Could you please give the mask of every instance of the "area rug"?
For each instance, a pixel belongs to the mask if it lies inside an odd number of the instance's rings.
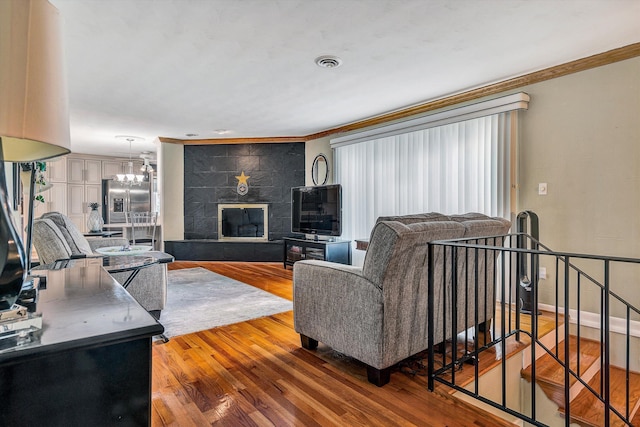
[[[257,288],[210,271],[201,267],[168,271],[167,303],[161,315],[160,323],[165,327],[165,337],[173,337],[199,331],[292,310],[292,302]]]

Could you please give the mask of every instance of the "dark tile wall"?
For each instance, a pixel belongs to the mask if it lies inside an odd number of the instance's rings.
[[[269,240],[276,240],[291,234],[290,228],[291,224],[290,188],[305,185],[305,170],[304,143],[274,143],[272,144],[220,145],[188,145],[184,147],[184,168],[185,172],[184,189],[184,217],[185,239],[218,239],[218,203],[269,203]],[[238,181],[235,177],[240,175],[242,171],[248,176],[249,192],[243,197],[236,192]]]

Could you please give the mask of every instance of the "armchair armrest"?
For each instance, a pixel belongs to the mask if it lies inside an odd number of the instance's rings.
[[[379,290],[372,282],[363,277],[360,267],[325,261],[315,260],[296,261],[293,268],[294,288],[294,301],[295,299],[297,290],[300,297],[300,292],[307,290],[314,289],[325,295],[335,292],[343,293],[347,287],[350,292],[360,292],[369,293],[374,289]]]
[[[383,291],[373,283],[362,276],[362,268],[323,261],[307,260],[294,263],[294,284],[293,295],[294,329],[301,334],[326,344],[338,351],[347,353],[353,357],[377,368],[382,367],[383,361],[381,357],[383,319]]]
[[[114,246],[123,246],[128,243],[126,239],[122,238],[115,238],[104,238],[88,239],[89,245],[91,248],[91,250],[95,252],[98,248]]]

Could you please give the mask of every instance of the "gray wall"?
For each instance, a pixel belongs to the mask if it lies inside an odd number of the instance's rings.
[[[198,145],[184,146],[184,239],[218,239],[218,203],[269,203],[269,240],[275,240],[291,234],[290,229],[291,221],[290,188],[305,185],[305,147],[303,143],[276,143],[270,144]],[[249,190],[247,195],[241,196],[236,192],[238,181],[235,177],[244,172],[248,177]]]
[[[623,61],[525,87],[523,90],[531,95],[530,109],[522,115],[521,142],[519,157],[519,210],[533,210],[540,216],[540,240],[555,250],[616,256],[640,258],[640,138],[640,57]],[[635,306],[640,308],[640,294],[637,289],[637,268],[620,276],[617,270],[612,271],[615,291]],[[599,308],[597,293],[582,292],[582,309],[597,312]],[[542,302],[551,303],[554,298],[552,281],[546,280],[540,288]],[[538,183],[547,183],[549,193],[545,196],[537,195]],[[545,266],[549,274],[553,274],[554,264]],[[623,313],[613,312],[617,317]]]

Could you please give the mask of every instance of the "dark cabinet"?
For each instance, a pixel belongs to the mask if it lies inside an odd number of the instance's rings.
[[[291,266],[297,261],[308,259],[315,260],[322,260],[345,264],[351,264],[351,241],[335,239],[331,240],[316,240],[286,237],[284,240],[284,267]]]
[[[132,298],[123,287],[104,270],[100,257],[72,260],[64,269],[36,271],[39,276],[46,276],[46,288],[41,281],[35,310],[42,316],[43,329],[31,341],[12,343],[11,338],[5,337],[0,346],[0,426],[151,426],[151,390],[152,336],[161,334],[164,328]]]

